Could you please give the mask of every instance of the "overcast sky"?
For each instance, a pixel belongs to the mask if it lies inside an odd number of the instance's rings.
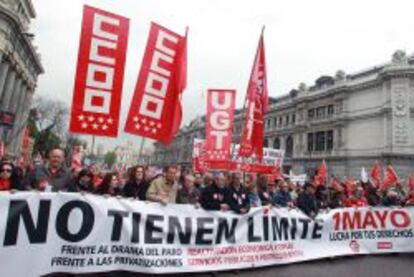
[[[185,27],[189,25],[188,58],[188,86],[183,97],[184,123],[188,123],[194,116],[205,114],[205,91],[209,88],[237,89],[237,107],[241,106],[245,96],[247,84],[262,25],[266,25],[265,36],[269,91],[271,96],[280,96],[287,93],[301,82],[311,86],[320,75],[333,75],[339,69],[352,73],[390,60],[395,49],[403,49],[410,55],[414,50],[414,1],[396,0],[392,1],[350,0],[345,1],[325,0],[293,0],[285,1],[263,0],[74,0],[67,1],[46,0],[32,0],[38,15],[31,27],[36,36],[35,43],[39,48],[46,73],[40,76],[36,93],[49,96],[71,104],[79,41],[83,5],[87,4],[119,14],[130,18],[129,42],[124,84],[120,132],[120,139],[98,139],[98,143],[112,145],[129,140],[138,142],[139,138],[121,132],[138,75],[151,20],[184,35]]]

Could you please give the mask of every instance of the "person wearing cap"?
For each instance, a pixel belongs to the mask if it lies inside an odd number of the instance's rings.
[[[250,207],[250,203],[248,197],[247,192],[241,183],[241,178],[240,173],[236,172],[231,174],[230,183],[229,187],[226,189],[225,198],[225,203],[229,206],[231,210],[238,214],[243,214],[248,213]]]
[[[210,185],[206,187],[201,191],[200,202],[201,206],[206,210],[215,210],[228,211],[230,207],[224,202],[224,198],[225,194],[227,178],[223,174],[219,174]]]
[[[301,211],[307,215],[312,218],[315,218],[318,213],[319,209],[316,197],[315,196],[315,187],[310,183],[306,183],[305,186],[305,191],[299,194],[297,202],[297,206]]]

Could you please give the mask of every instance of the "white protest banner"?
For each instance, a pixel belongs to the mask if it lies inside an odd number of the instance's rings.
[[[103,272],[117,270],[147,273],[203,272],[266,266],[296,262],[335,256],[362,254],[408,252],[414,252],[413,228],[414,208],[376,208],[338,209],[320,213],[314,221],[298,210],[292,209],[263,207],[251,209],[248,214],[240,215],[196,209],[190,205],[146,203],[141,201],[72,193],[52,193],[22,192],[12,194],[0,192],[0,258],[2,262],[2,276],[38,276],[55,272],[78,273]]]

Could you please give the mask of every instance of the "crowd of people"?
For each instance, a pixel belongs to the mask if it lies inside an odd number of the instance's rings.
[[[129,168],[126,173],[114,172],[101,173],[96,163],[81,169],[70,169],[65,166],[64,159],[64,152],[59,149],[53,149],[49,154],[46,162],[35,166],[27,170],[17,167],[10,161],[4,159],[0,164],[0,191],[35,190],[51,192],[63,191],[68,192],[93,193],[99,195],[132,198],[143,201],[158,202],[165,205],[169,203],[186,204],[191,204],[198,208],[209,210],[232,211],[238,214],[243,214],[248,212],[250,208],[268,205],[276,207],[297,208],[301,210],[310,217],[315,217],[320,210],[347,207],[386,206],[414,206],[414,190],[397,183],[385,189],[380,188],[371,182],[356,181],[351,185],[339,182],[337,186],[317,185],[311,182],[300,185],[293,182],[287,178],[279,178],[269,181],[267,177],[259,174],[255,180],[250,179],[243,181],[243,176],[240,172],[194,174],[181,169],[175,166],[166,166],[162,172],[152,172],[147,167],[139,165]]]

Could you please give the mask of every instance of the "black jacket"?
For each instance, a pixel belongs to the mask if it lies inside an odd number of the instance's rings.
[[[241,186],[237,189],[232,186],[230,186],[226,189],[225,194],[225,203],[229,205],[230,209],[235,212],[240,214],[242,208],[246,209],[248,211],[250,208],[250,203],[248,198],[248,194],[245,189]]]
[[[206,210],[220,210],[220,205],[224,203],[224,196],[225,192],[224,188],[220,188],[216,185],[212,185],[204,188],[201,193],[200,202],[201,206]]]
[[[297,205],[300,210],[307,215],[310,216],[313,211],[315,215],[317,214],[319,209],[318,207],[318,203],[316,198],[315,195],[304,192],[303,192],[299,194],[297,201]]]
[[[146,181],[142,181],[138,184],[134,181],[128,181],[125,185],[123,189],[123,196],[128,197],[138,198],[140,200],[146,200],[146,193],[148,189],[149,185]]]

